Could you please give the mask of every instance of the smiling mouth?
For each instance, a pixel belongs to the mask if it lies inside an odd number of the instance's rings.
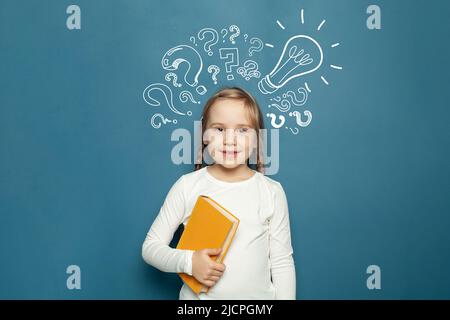
[[[239,155],[240,151],[228,151],[224,150],[223,152],[222,150],[222,154],[225,156],[237,156],[238,153]]]

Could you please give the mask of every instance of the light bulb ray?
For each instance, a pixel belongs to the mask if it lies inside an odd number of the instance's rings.
[[[330,65],[330,67],[338,70],[342,70],[344,68],[342,66]]]
[[[320,31],[321,28],[326,21],[327,20],[323,20],[320,24],[317,29],[317,31]]]
[[[278,26],[284,30],[285,28],[278,19],[277,22]]]

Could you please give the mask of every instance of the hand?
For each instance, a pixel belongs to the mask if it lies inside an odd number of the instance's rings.
[[[216,249],[204,249],[195,251],[192,258],[192,275],[201,283],[209,287],[215,286],[215,284],[220,278],[225,270],[225,265],[216,262],[209,257],[210,255],[213,256],[220,254],[222,248]]]

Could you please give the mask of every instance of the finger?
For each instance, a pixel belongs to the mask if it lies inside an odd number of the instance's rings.
[[[223,274],[223,272],[222,271],[214,270],[215,269],[211,270],[210,275],[211,276],[222,276]]]
[[[219,248],[209,248],[211,249],[207,249],[206,252],[209,255],[218,255],[221,251],[223,249]]]
[[[226,267],[225,266],[224,264],[214,263],[213,265],[213,269],[219,271],[224,272]]]

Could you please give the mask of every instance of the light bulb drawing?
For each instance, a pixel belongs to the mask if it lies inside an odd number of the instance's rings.
[[[323,61],[323,52],[321,47],[317,41],[310,37],[305,35],[297,35],[290,38],[286,43],[279,59],[272,71],[259,81],[258,87],[262,94],[271,94],[279,89],[292,79],[311,73],[319,69]]]

